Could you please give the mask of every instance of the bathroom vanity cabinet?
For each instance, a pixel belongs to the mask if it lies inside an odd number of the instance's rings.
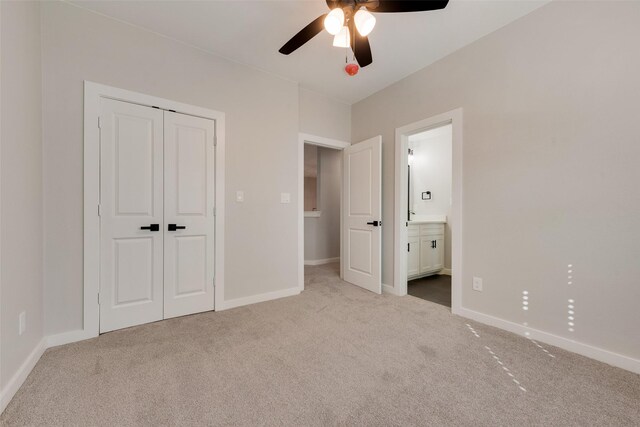
[[[444,247],[445,243],[444,238],[444,223],[422,222],[415,222],[411,221],[408,227],[408,250],[407,275],[409,280],[422,276],[426,276],[437,273],[444,268]]]

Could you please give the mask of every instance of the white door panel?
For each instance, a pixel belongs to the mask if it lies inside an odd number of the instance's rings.
[[[211,120],[165,111],[164,121],[165,141],[165,166],[164,170],[165,196],[165,222],[164,231],[165,238],[164,317],[169,318],[198,312],[214,310],[214,208],[215,122]],[[177,229],[169,230],[171,224],[176,225]]]
[[[419,247],[420,243],[420,238],[417,236],[408,236],[408,247],[407,272],[408,278],[420,274],[420,249]]]
[[[434,266],[434,237],[430,236],[420,238],[420,273],[425,273],[433,270]]]
[[[438,270],[444,268],[444,236],[439,237],[435,238],[434,247],[435,245],[434,252],[434,257],[433,264],[434,262],[433,268]]]
[[[113,299],[113,307],[121,307],[130,304],[136,304],[152,302],[154,298],[154,250],[153,237],[143,237],[139,238],[116,238],[112,239],[113,247],[114,276]]]
[[[349,263],[350,269],[367,275],[371,275],[374,273],[372,268],[373,266],[371,249],[372,251],[373,230],[351,228],[348,232],[349,240],[348,244],[349,250]]]
[[[163,203],[162,180],[163,146],[162,111],[118,101],[105,99],[101,103],[101,126],[100,141],[101,163],[101,216],[100,220],[101,240],[100,333],[163,319],[163,292],[162,285],[163,263],[163,232],[140,229],[157,223],[159,229],[163,220]]]
[[[344,280],[374,292],[381,294],[381,138],[379,136],[351,146],[344,150],[344,184],[343,223],[345,240],[344,263]]]

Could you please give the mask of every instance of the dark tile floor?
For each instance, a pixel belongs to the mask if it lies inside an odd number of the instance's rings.
[[[433,275],[422,278],[412,280],[408,282],[408,294],[419,298],[443,305],[451,308],[451,276],[447,275]]]

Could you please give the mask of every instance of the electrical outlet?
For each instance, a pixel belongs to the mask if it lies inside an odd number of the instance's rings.
[[[281,193],[281,203],[286,204],[290,203],[291,201],[290,193]]]
[[[19,314],[19,331],[18,329],[19,335],[22,335],[26,330],[26,312],[24,311]]]
[[[244,192],[242,191],[237,191],[236,194],[236,202],[244,202]]]
[[[478,291],[482,291],[483,289],[483,283],[482,278],[477,277],[473,277],[473,290]]]

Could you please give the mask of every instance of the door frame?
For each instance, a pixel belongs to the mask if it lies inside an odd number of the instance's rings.
[[[408,186],[407,175],[408,158],[407,153],[409,136],[448,124],[452,124],[452,197],[451,218],[446,219],[451,228],[452,256],[452,313],[459,314],[462,307],[462,266],[463,258],[462,244],[463,222],[462,197],[463,193],[463,111],[461,107],[435,116],[400,127],[395,129],[395,163],[394,238],[394,285],[392,290],[386,289],[400,296],[407,295],[407,260],[406,251],[408,236],[406,224],[406,211]]]
[[[307,144],[340,150],[342,150],[350,146],[350,142],[325,137],[304,133],[299,133],[298,138],[298,234],[298,286],[300,291],[304,291],[304,145]],[[341,211],[340,219],[341,223],[340,228],[340,277],[343,278],[343,264],[342,259],[343,253],[342,222],[343,220]],[[342,184],[340,198],[342,204]]]
[[[224,282],[225,164],[225,114],[221,112],[96,83],[84,80],[84,213],[83,306],[83,330],[75,332],[65,341],[69,342],[98,336],[100,314],[99,305],[100,267],[100,222],[98,214],[98,207],[100,199],[100,134],[98,125],[101,99],[107,98],[145,106],[159,108],[215,121],[215,135],[216,139],[215,164],[215,239],[214,269],[215,273],[214,310],[223,310],[224,296]]]

